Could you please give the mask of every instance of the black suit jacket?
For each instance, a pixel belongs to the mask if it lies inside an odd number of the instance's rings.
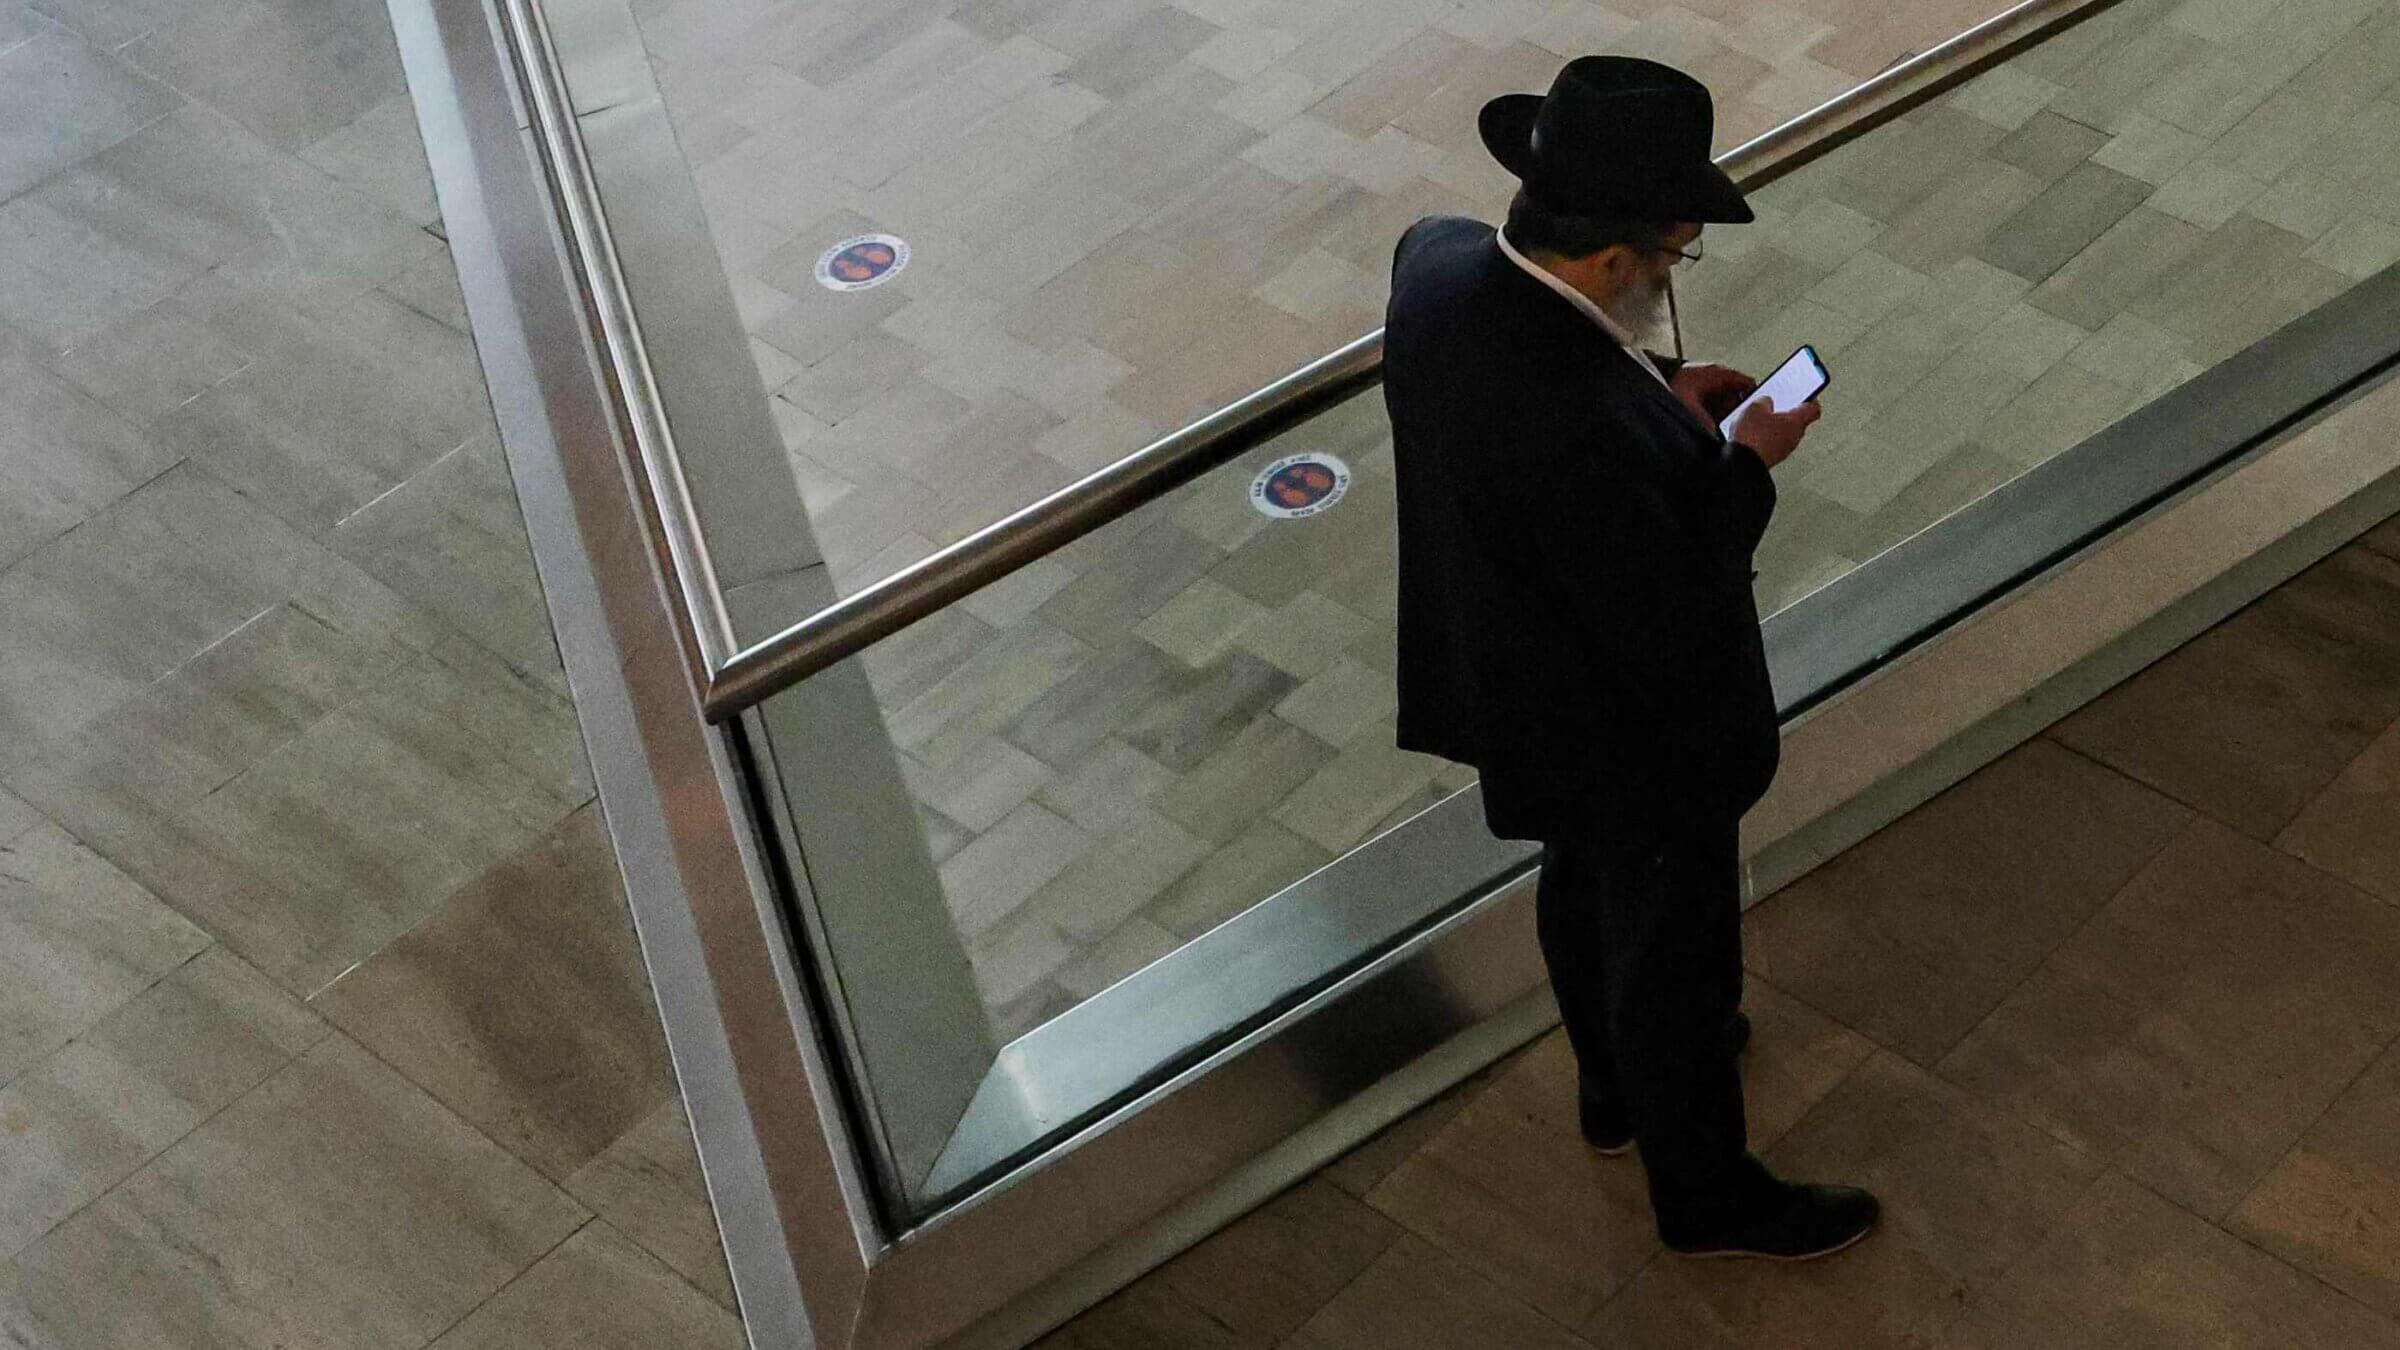
[[[1385,346],[1385,387],[1399,476],[1398,744],[1478,767],[1490,829],[1510,839],[1602,838],[1645,851],[1680,825],[1736,819],[1763,794],[1779,759],[1779,725],[1760,640],[1750,559],[1775,503],[1764,463],[1748,448],[1728,445],[1584,314],[1502,255],[1492,226],[1461,218],[1428,218],[1409,229],[1397,248]]]

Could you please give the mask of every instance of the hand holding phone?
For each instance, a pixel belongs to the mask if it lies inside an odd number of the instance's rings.
[[[1765,380],[1761,382],[1752,394],[1721,420],[1718,427],[1727,440],[1742,440],[1736,433],[1736,425],[1751,408],[1763,402],[1771,402],[1774,411],[1789,415],[1817,396],[1830,383],[1830,375],[1812,346],[1803,344]]]
[[[1727,439],[1754,451],[1770,470],[1793,454],[1806,431],[1822,414],[1821,406],[1814,402],[1805,402],[1788,411],[1779,410],[1771,400],[1759,400],[1749,404],[1732,418],[1734,433]]]

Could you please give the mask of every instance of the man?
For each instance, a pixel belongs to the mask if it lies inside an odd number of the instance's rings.
[[[1599,55],[1568,63],[1546,96],[1505,95],[1482,109],[1485,145],[1523,184],[1502,230],[1459,217],[1421,220],[1398,245],[1387,325],[1384,380],[1399,469],[1399,744],[1477,766],[1493,833],[1543,842],[1537,905],[1541,946],[1581,1074],[1583,1132],[1605,1154],[1640,1146],[1661,1239],[1677,1253],[1802,1259],[1840,1249],[1872,1228],[1879,1206],[1862,1190],[1781,1182],[1748,1153],[1736,1056],[1741,1048],[1738,819],[1764,792],[1779,759],[1779,730],[1751,589],[1751,557],[1775,503],[1769,469],[1792,452],[1819,409],[1753,407],[1724,440],[1715,424],[1756,386],[1739,372],[1651,356],[1636,345],[1669,315],[1672,267],[1697,256],[1704,224],[1754,219],[1735,185],[1708,158],[1714,111],[1705,87],[1669,66]]]

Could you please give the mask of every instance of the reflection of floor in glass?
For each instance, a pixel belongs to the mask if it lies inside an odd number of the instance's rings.
[[[1720,148],[1741,142],[1991,12],[1998,0],[1865,7],[1826,0],[1708,0],[1690,4],[1416,0],[1263,6],[1252,0],[985,0],[958,7],[682,1],[638,8],[667,104],[680,129],[810,504],[846,588],[887,571],[1365,332],[1379,321],[1392,242],[1409,221],[1434,212],[1492,215],[1513,185],[1476,141],[1474,110],[1493,93],[1545,88],[1565,56],[1601,49],[1668,60],[1695,73],[1718,95]],[[873,231],[910,241],[909,265],[879,288],[839,294],[817,284],[816,261],[832,244]]]
[[[1835,371],[1824,422],[1778,477],[1782,503],[1758,561],[1765,614],[2088,435],[2400,256],[2400,139],[2375,139],[2400,122],[2387,55],[2400,55],[2400,4],[2275,31],[2272,80],[2243,63],[2249,28],[2210,34],[2195,10],[2135,0],[2062,45],[2024,59],[1762,191],[1757,229],[1717,231],[1684,296],[1693,349],[1759,371],[1811,340]],[[1458,776],[1390,750],[1390,454],[1371,399],[1289,441],[1335,448],[1364,467],[1353,498],[1319,519],[1272,524],[1248,509],[1230,475],[1186,494],[1168,519],[1147,515],[952,616],[948,641],[900,646],[878,669],[991,992],[1011,1029],[1092,990],[1424,804]],[[922,702],[916,692],[984,638],[995,644]],[[2202,107],[2190,92],[2231,78],[2242,67],[2242,92]],[[2151,62],[2137,87],[2118,73],[2128,60]]]
[[[1759,225],[1718,231],[1683,295],[1691,349],[1763,371],[1803,340],[1816,344],[1835,374],[1825,420],[1779,476],[1779,514],[1758,559],[1761,613],[1772,612],[2400,258],[2400,141],[2388,57],[2400,57],[2400,5],[2309,8],[2310,21],[2275,28],[2268,65],[2250,62],[2260,32],[2160,0],[2133,0],[2064,42],[2016,62],[1758,194]],[[1321,519],[1271,524],[1245,508],[1231,473],[956,616],[940,652],[991,644],[943,691],[917,701],[917,688],[952,668],[924,642],[883,662],[886,696],[992,994],[1012,1029],[1114,978],[1428,801],[1456,777],[1390,749],[1388,452],[1372,398],[1293,443],[1330,445],[1364,467],[1354,497]],[[857,448],[838,427],[809,442]]]

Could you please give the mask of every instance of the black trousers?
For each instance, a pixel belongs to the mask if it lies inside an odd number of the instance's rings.
[[[1545,842],[1537,893],[1538,936],[1586,1092],[1599,1100],[1621,1102],[1628,1110],[1661,1226],[1704,1223],[1751,1181],[1740,1077],[1724,1030],[1739,1005],[1742,981],[1738,820],[1682,830],[1657,848],[1631,857],[1592,838]]]

